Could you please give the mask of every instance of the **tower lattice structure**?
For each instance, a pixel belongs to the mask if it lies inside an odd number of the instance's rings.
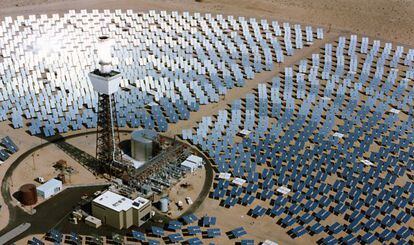
[[[121,77],[120,73],[112,69],[112,59],[110,51],[111,43],[108,37],[100,37],[98,44],[98,53],[100,68],[88,74],[94,89],[98,94],[97,119],[96,144],[96,158],[99,165],[97,169],[102,173],[106,173],[111,174],[112,166],[122,162],[122,155],[119,147],[120,139],[117,119],[115,95],[119,88]]]
[[[122,156],[117,146],[118,146],[120,142],[120,138],[119,131],[116,114],[115,96],[113,94],[109,95],[105,94],[99,94],[98,98],[97,117],[96,147],[96,157],[100,165],[100,170],[103,172],[109,172],[112,164],[118,161],[121,161]]]

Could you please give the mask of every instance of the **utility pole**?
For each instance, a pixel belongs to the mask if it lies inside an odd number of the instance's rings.
[[[33,170],[36,170],[35,163],[35,153],[32,153],[32,158],[33,166]]]

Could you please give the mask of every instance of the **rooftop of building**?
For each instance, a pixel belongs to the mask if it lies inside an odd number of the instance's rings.
[[[52,188],[60,187],[62,186],[62,182],[60,180],[54,179],[50,179],[50,180],[43,184],[37,187],[37,190],[43,191],[48,190]]]
[[[128,198],[118,194],[110,191],[107,191],[102,194],[93,200],[93,202],[103,206],[110,209],[118,212],[125,211],[129,210],[131,207],[139,209],[145,205],[150,201],[146,199],[141,197],[137,197],[134,201]]]

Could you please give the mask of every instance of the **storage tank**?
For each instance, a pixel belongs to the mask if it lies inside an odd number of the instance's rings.
[[[136,130],[138,131],[134,131],[131,135],[131,154],[133,159],[140,161],[145,162],[149,160],[153,157],[154,148],[155,148],[154,144],[157,137],[157,133],[155,131],[149,130]]]
[[[160,211],[164,213],[168,212],[169,208],[169,200],[168,196],[165,196],[161,198],[160,201]]]
[[[37,195],[36,186],[33,184],[26,184],[20,187],[20,201],[23,205],[27,206],[29,205],[33,205],[37,203]]]

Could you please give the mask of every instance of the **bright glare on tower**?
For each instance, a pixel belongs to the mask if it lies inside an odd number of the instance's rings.
[[[99,39],[97,47],[97,51],[100,67],[100,71],[105,74],[109,73],[111,71],[112,67],[111,68],[112,62],[112,58],[111,49],[113,44],[113,40],[106,36],[103,36],[99,38]]]
[[[89,75],[92,85],[95,91],[102,94],[106,94],[110,95],[118,91],[121,78],[120,73],[112,69],[112,55],[111,51],[113,43],[113,40],[106,36],[98,37],[97,52],[99,65],[99,69],[92,72]]]

